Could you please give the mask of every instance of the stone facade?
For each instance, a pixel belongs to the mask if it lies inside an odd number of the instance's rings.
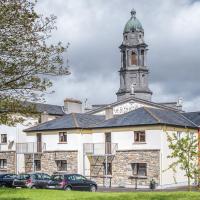
[[[160,151],[158,150],[132,150],[126,151],[128,150],[124,151],[117,151],[112,163],[112,183],[113,185],[124,186],[132,185],[133,187],[135,184],[135,179],[129,179],[131,178],[133,174],[132,170],[131,163],[147,163],[147,174],[146,178],[142,178],[137,180],[138,185],[143,186],[149,186],[150,180],[153,178],[159,185],[160,173]]]
[[[67,162],[67,172],[72,173],[77,173],[78,171],[78,151],[46,151],[41,154],[35,154],[35,160],[41,160],[41,171],[46,173],[51,174],[57,171],[57,166],[56,161],[59,160],[66,160]],[[33,159],[32,154],[25,154],[25,168],[26,172],[29,172],[33,171]]]
[[[14,151],[2,151],[4,152],[0,152],[0,159],[5,159],[7,162],[7,167],[4,169],[0,169],[0,172],[4,172],[15,173],[16,171],[16,152]]]
[[[31,172],[33,172],[33,154],[24,154],[25,164],[25,171],[26,173]],[[34,154],[34,160],[41,160],[42,154]]]
[[[148,187],[150,182],[152,178],[159,184],[160,172],[160,151],[158,150],[127,150],[125,151],[117,151],[115,156],[113,157],[108,158],[108,163],[112,163],[112,175],[108,175],[113,178],[112,179],[111,184],[114,186],[125,186],[135,187],[135,181],[131,164],[134,163],[146,163],[147,165],[147,175],[146,177],[138,178],[137,182],[138,186],[144,186]],[[103,184],[104,170],[105,156],[100,157],[94,156],[90,158],[89,157],[90,165],[90,175],[94,181],[95,180],[98,184]]]

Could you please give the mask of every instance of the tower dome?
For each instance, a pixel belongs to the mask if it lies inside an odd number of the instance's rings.
[[[143,32],[144,31],[142,25],[138,19],[136,17],[136,12],[133,8],[131,11],[131,17],[126,24],[124,29],[124,33],[127,33],[135,31],[139,31]]]

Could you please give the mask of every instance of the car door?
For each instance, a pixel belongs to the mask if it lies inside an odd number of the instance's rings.
[[[87,181],[87,180],[84,176],[77,174],[75,176],[74,174],[75,178],[76,186],[77,190],[81,190],[81,191],[85,190],[89,190],[90,185]]]
[[[5,186],[10,187],[12,186],[14,178],[16,178],[16,175],[14,174],[8,174],[3,177],[3,181],[2,181]]]
[[[43,173],[42,176],[42,186],[41,184],[42,188],[47,188],[49,182],[51,178],[48,174]]]

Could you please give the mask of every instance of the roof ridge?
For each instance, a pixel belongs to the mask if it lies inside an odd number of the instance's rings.
[[[144,107],[144,111],[145,109],[154,119],[160,123],[161,122],[159,118],[152,113],[147,107]]]
[[[78,128],[79,126],[78,122],[76,118],[76,114],[74,113],[72,113],[72,117],[74,122],[75,127]]]

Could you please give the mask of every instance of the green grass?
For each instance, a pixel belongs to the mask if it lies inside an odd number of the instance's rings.
[[[95,193],[85,192],[68,192],[64,191],[48,190],[42,190],[20,189],[0,189],[0,200],[81,200],[79,199],[88,200],[122,200],[120,199],[127,200],[200,200],[200,193],[198,192],[132,192],[112,193],[107,193],[99,192]]]

